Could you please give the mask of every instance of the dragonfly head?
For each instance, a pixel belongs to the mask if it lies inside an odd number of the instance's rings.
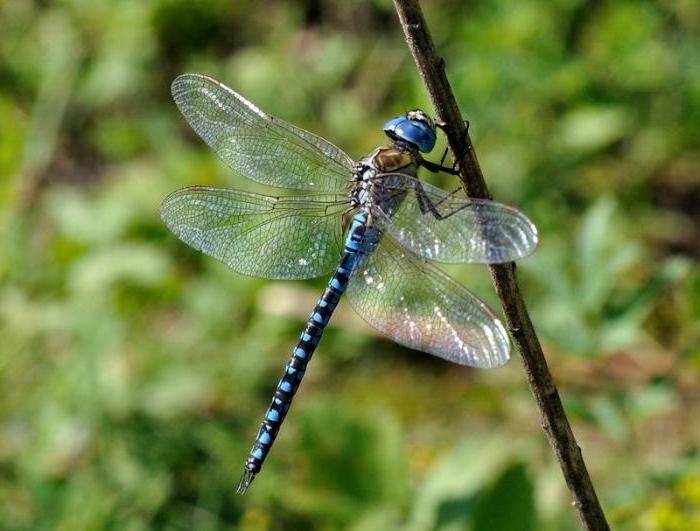
[[[386,122],[384,126],[384,131],[392,140],[401,140],[409,143],[413,145],[422,152],[427,153],[433,149],[436,141],[436,129],[433,120],[422,110],[416,109],[409,112],[405,115],[393,118]]]

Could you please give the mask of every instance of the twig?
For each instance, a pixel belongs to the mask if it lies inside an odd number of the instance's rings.
[[[588,530],[608,530],[609,528],[584,462],[581,451],[573,434],[551,375],[517,283],[514,263],[490,265],[491,276],[503,309],[510,334],[521,359],[530,388],[541,414],[541,423],[561,468],[583,527]],[[445,73],[445,64],[443,59],[437,56],[433,41],[417,0],[394,0],[395,5],[407,42],[433,103],[437,119],[445,124],[444,128],[451,152],[459,155],[460,178],[468,195],[477,198],[491,198],[460,112]]]

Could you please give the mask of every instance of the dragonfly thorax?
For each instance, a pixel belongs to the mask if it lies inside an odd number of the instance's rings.
[[[356,173],[358,172],[362,175],[365,170],[369,169],[374,170],[375,174],[388,173],[401,173],[413,176],[417,176],[418,160],[418,155],[415,149],[403,142],[399,141],[392,144],[378,147],[358,162]],[[373,175],[368,178],[373,178]]]
[[[360,160],[354,167],[352,180],[354,185],[351,193],[351,197],[354,207],[367,208],[371,207],[375,188],[381,179],[383,174],[400,173],[416,177],[418,166],[418,154],[414,148],[401,140],[390,145],[378,147]]]

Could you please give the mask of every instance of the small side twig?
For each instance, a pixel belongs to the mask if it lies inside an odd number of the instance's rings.
[[[490,265],[491,276],[504,312],[508,328],[523,365],[531,391],[540,410],[542,426],[558,461],[583,527],[587,530],[609,530],[608,525],[586,467],[581,452],[567,418],[518,285],[513,263]],[[438,56],[421,10],[417,0],[393,0],[407,42],[434,106],[437,119],[443,123],[450,150],[459,156],[460,179],[468,196],[478,198],[491,198],[456,101],[446,76],[444,60]]]

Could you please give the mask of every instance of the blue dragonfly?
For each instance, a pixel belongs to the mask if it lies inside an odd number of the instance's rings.
[[[425,160],[421,154],[430,152],[436,143],[436,124],[422,111],[416,110],[387,121],[383,129],[390,141],[356,162],[328,141],[268,114],[222,83],[206,75],[184,74],[172,82],[173,99],[191,126],[234,172],[264,185],[301,191],[298,195],[267,195],[206,186],[192,186],[171,193],[162,203],[161,216],[170,230],[184,242],[245,275],[274,279],[306,279],[333,272],[331,278],[311,314],[284,370],[247,459],[237,489],[242,495],[260,471],[284,420],[311,357],[338,302],[345,291],[352,307],[374,328],[397,343],[464,365],[483,368],[498,367],[509,360],[510,344],[506,331],[490,309],[467,289],[429,262],[456,263],[504,263],[530,255],[537,245],[537,228],[518,209],[484,199],[470,199],[460,192],[449,193],[417,179],[418,168],[456,173],[453,169]]]

